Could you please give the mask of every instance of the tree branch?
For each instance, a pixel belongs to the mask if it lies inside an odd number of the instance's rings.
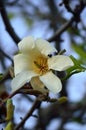
[[[2,0],[0,0],[0,10],[3,21],[5,25],[7,31],[12,38],[16,44],[20,41],[20,39],[17,35],[12,27],[8,18],[7,13],[4,6],[4,1]]]
[[[49,42],[56,41],[61,34],[66,30],[68,30],[66,29],[70,27],[70,26],[74,21],[78,23],[79,21],[80,23],[80,15],[85,7],[84,3],[82,2],[84,1],[80,1],[80,5],[78,7],[77,5],[75,9],[73,13],[73,11],[70,11],[71,9],[67,8],[70,7],[68,5],[66,6],[67,10],[69,9],[70,12],[72,12],[73,16],[70,20],[66,23],[58,30],[55,32],[57,33],[53,34],[55,35],[48,39]],[[63,0],[65,1],[67,0]]]
[[[57,30],[55,34],[50,38],[48,40],[49,42],[56,41],[56,40],[58,37],[59,36],[69,27],[70,27],[70,26],[73,22],[74,21],[74,17],[73,16],[70,20],[63,25],[62,26],[59,30]]]
[[[32,114],[35,109],[39,107],[37,106],[39,106],[41,102],[37,99],[36,99],[31,109],[30,110],[23,119],[17,126],[15,129],[15,130],[19,130],[24,124],[26,121]]]

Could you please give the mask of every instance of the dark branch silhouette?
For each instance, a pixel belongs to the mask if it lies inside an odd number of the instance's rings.
[[[8,18],[6,10],[4,6],[4,1],[2,0],[0,0],[0,9],[1,15],[3,19],[3,21],[5,25],[7,31],[12,38],[16,44],[20,41],[20,39],[17,35],[12,27]]]

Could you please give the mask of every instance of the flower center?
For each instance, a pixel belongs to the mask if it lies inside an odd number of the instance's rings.
[[[38,56],[36,60],[34,60],[34,62],[33,67],[34,71],[40,75],[42,75],[46,73],[49,69],[48,70],[47,58],[43,56],[39,56],[39,58]]]

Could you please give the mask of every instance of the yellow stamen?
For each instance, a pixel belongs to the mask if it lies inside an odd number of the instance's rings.
[[[48,70],[47,58],[43,56],[39,56],[39,58],[38,56],[36,60],[34,60],[34,62],[33,67],[34,71],[40,75],[42,75],[46,73],[49,69]]]

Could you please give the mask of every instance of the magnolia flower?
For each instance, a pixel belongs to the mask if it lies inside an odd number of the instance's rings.
[[[73,63],[71,59],[67,56],[61,55],[56,55],[51,57],[48,55],[58,51],[53,47],[51,46],[49,42],[40,38],[35,40],[34,39],[34,38],[30,36],[23,39],[23,40],[19,42],[18,47],[19,47],[19,51],[20,53],[14,56],[14,69],[15,77],[13,78],[11,86],[12,86],[12,91],[15,91],[23,86],[25,83],[30,82],[34,90],[35,89],[41,91],[45,91],[44,88],[44,86],[46,86],[48,90],[52,91],[53,93],[57,93],[61,91],[62,87],[62,85],[60,79],[51,71],[54,70],[59,71],[63,71],[67,69],[72,66],[73,66]]]

